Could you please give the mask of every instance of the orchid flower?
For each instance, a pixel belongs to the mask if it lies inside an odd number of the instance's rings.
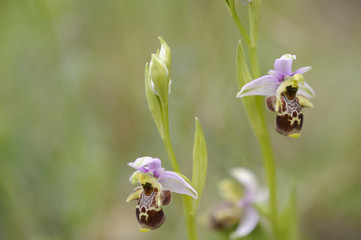
[[[196,199],[198,198],[198,194],[193,188],[182,176],[175,172],[169,171],[165,171],[165,169],[161,167],[161,160],[157,158],[147,157],[141,157],[132,162],[128,163],[129,166],[137,170],[131,175],[130,180],[131,184],[139,183],[142,185],[134,189],[126,200],[128,202],[132,200],[138,200],[136,208],[136,217],[141,228],[140,231],[146,231],[153,230],[161,226],[165,220],[165,215],[162,209],[162,205],[168,205],[171,201],[171,193],[173,192],[188,195]]]
[[[215,208],[211,216],[211,223],[215,229],[227,229],[238,223],[238,226],[234,232],[229,236],[233,239],[243,237],[247,235],[254,230],[258,223],[260,218],[258,211],[254,206],[254,204],[261,204],[267,202],[268,194],[266,189],[260,187],[256,178],[253,172],[244,168],[236,168],[231,170],[231,175],[240,183],[244,186],[244,192],[242,197],[238,192],[237,188],[231,180],[223,180],[220,185],[221,194],[226,201],[222,203]]]
[[[303,107],[313,107],[312,103],[307,99],[314,97],[315,93],[314,91],[304,80],[303,74],[311,70],[310,66],[300,68],[294,72],[292,72],[292,65],[293,61],[297,57],[294,55],[286,54],[275,60],[274,65],[275,70],[269,70],[267,75],[258,78],[244,85],[241,90],[237,95],[238,98],[254,95],[259,95],[266,96],[266,106],[270,111],[277,112],[276,123],[276,130],[281,134],[292,137],[298,137],[302,128],[303,122]]]

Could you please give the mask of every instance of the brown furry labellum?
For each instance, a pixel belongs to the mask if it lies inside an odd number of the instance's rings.
[[[139,224],[141,228],[153,230],[159,228],[164,222],[166,218],[164,212],[162,208],[163,205],[168,205],[171,201],[171,191],[166,190],[159,192],[158,188],[153,188],[150,182],[142,185],[144,191],[140,192],[138,202],[136,208],[136,216]]]
[[[276,122],[276,130],[283,135],[290,136],[295,136],[295,137],[299,136],[301,130],[303,125],[303,114],[302,107],[303,107],[300,103],[300,99],[296,95],[298,88],[294,88],[288,85],[285,92],[282,92],[279,96],[273,95],[266,97],[266,105],[269,110],[277,113]]]

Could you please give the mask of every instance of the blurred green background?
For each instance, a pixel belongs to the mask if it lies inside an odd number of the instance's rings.
[[[208,209],[220,200],[217,191],[217,182],[229,176],[229,169],[238,166],[250,167],[263,179],[261,153],[246,118],[240,101],[235,98],[237,91],[235,63],[236,44],[240,37],[223,0],[152,0],[114,0],[100,1],[78,0],[0,0],[0,240],[22,239],[39,240],[87,239],[121,240],[144,239],[186,239],[180,197],[174,195],[173,204],[164,208],[168,219],[160,230],[144,233],[139,233],[135,215],[135,202],[125,203],[126,198],[133,188],[127,180],[133,171],[126,163],[146,155],[162,158],[164,167],[170,168],[165,151],[148,109],[144,89],[144,65],[160,46],[157,37],[162,36],[172,49],[172,93],[170,99],[170,131],[177,157],[184,174],[190,176],[195,115],[199,117],[208,143],[209,169],[205,192],[198,216],[205,218]],[[361,1],[315,0],[295,1],[263,1],[260,31],[259,52],[262,74],[273,67],[273,60],[286,53],[297,54],[294,69],[310,65],[314,69],[304,76],[317,92],[313,110],[306,109],[302,136],[298,139],[285,138],[274,131],[275,114],[267,113],[277,163],[280,205],[292,182],[296,181],[298,188],[298,205],[300,229],[304,239],[361,239],[361,150],[360,146],[361,126],[360,96],[361,32]],[[200,239],[220,239],[218,235],[199,222]],[[247,19],[247,12],[243,4],[238,4],[242,19]]]

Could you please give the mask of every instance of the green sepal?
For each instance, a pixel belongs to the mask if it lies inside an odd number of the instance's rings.
[[[152,54],[150,66],[149,65],[150,71],[149,73],[151,81],[153,81],[154,85],[155,94],[156,94],[160,97],[161,102],[164,106],[168,104],[169,86],[170,77],[169,76],[169,72],[166,65],[165,64],[159,56],[159,53],[155,54]]]
[[[263,127],[266,126],[264,111],[264,100],[262,96],[249,96],[242,98],[242,101],[249,121],[251,125],[253,131],[257,137],[266,135],[267,128]],[[237,76],[239,88],[240,89],[247,83],[251,81],[252,79],[248,66],[246,62],[241,40],[238,41],[236,65],[237,67]]]
[[[204,134],[199,121],[198,118],[195,118],[196,130],[195,130],[193,150],[193,167],[192,182],[194,187],[198,194],[198,199],[194,200],[193,211],[195,212],[197,211],[201,198],[203,192],[206,179],[207,171],[207,149]]]
[[[162,115],[162,108],[161,103],[159,97],[153,92],[149,75],[149,68],[148,63],[146,63],[145,70],[145,86],[146,96],[149,108],[155,123],[160,134],[163,139],[164,135],[164,127]]]
[[[280,239],[295,240],[299,240],[299,233],[297,217],[296,191],[296,188],[294,184],[290,193],[286,203],[280,213],[278,217],[278,229],[279,237]]]
[[[229,0],[225,0],[226,5],[229,7],[230,7],[230,5]]]

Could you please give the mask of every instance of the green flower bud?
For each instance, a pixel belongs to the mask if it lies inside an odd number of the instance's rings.
[[[170,90],[171,82],[170,78],[171,56],[171,52],[169,47],[165,41],[160,37],[159,38],[161,45],[160,51],[159,48],[156,53],[152,54],[150,64],[146,64],[145,73],[145,86],[147,99],[149,107],[158,130],[162,138],[164,137],[165,133],[168,128],[168,95],[170,95]]]
[[[164,137],[164,129],[162,117],[162,108],[161,103],[159,98],[154,92],[154,85],[150,79],[149,73],[149,69],[148,62],[145,67],[145,85],[146,95],[148,103],[149,108],[156,125],[161,137]]]
[[[160,36],[159,39],[161,44],[161,48],[159,53],[159,57],[166,66],[169,73],[170,73],[171,65],[171,51],[169,47],[165,41]]]
[[[150,62],[149,73],[150,79],[152,83],[152,89],[155,94],[158,95],[163,105],[167,105],[168,101],[169,87],[170,78],[168,69],[166,65],[159,56],[158,54],[152,54],[152,58]]]

